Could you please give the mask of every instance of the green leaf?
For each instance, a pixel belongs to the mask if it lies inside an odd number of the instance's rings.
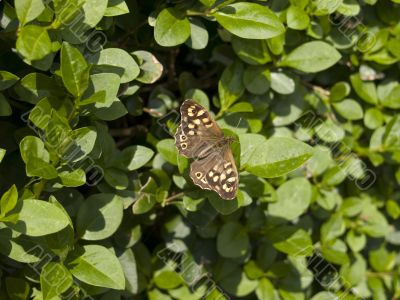
[[[383,140],[384,146],[388,149],[398,149],[400,146],[400,119],[399,115],[397,115],[391,119],[387,125],[383,136]]]
[[[125,280],[123,271],[120,263],[115,255],[103,246],[97,245],[84,245],[86,246],[76,248],[70,255],[67,266],[74,277],[83,282],[95,286],[121,290],[125,289]]]
[[[107,48],[94,55],[88,58],[90,63],[96,64],[93,68],[97,71],[104,73],[114,73],[120,76],[120,83],[126,83],[131,81],[138,77],[140,72],[139,66],[130,54],[124,50],[119,48]]]
[[[9,103],[6,99],[2,93],[0,93],[0,117],[3,116],[10,116],[12,113],[12,109]]]
[[[41,236],[57,232],[69,225],[69,220],[62,210],[55,205],[45,201],[32,199],[26,199],[21,202],[21,207],[18,212],[18,221],[14,224],[7,225],[14,230],[30,236]]]
[[[88,86],[89,78],[89,68],[83,56],[79,51],[79,50],[65,42],[64,42],[62,46],[61,53],[61,74],[64,85],[69,92],[76,97],[81,97]]]
[[[1,71],[0,72],[0,91],[7,89],[15,84],[19,79],[19,77],[7,71],[3,70]]]
[[[218,252],[221,256],[231,258],[243,256],[247,253],[249,246],[249,238],[246,231],[245,227],[244,227],[237,223],[230,222],[223,225],[218,234],[217,239],[217,248]]]
[[[58,176],[56,168],[51,164],[45,161],[40,158],[33,158],[29,159],[26,165],[26,173],[29,177],[33,177],[37,176],[42,178],[45,179],[53,179],[57,177]]]
[[[237,101],[239,97],[243,94],[244,90],[243,79],[244,65],[240,61],[236,61],[225,69],[218,84],[218,91],[221,104],[221,109],[224,111],[230,107],[233,103]]]
[[[348,96],[351,90],[350,84],[344,81],[340,81],[342,82],[338,82],[333,85],[330,91],[330,100],[334,102],[339,101],[343,99],[347,96]]]
[[[268,237],[271,241],[274,247],[278,250],[284,253],[294,256],[308,256],[312,254],[313,250],[312,241],[310,235],[304,230],[300,228],[293,226],[285,226],[287,225],[274,228],[268,232]]]
[[[30,291],[30,287],[27,281],[21,278],[10,277],[6,277],[5,280],[5,285],[9,299],[22,300],[28,299]]]
[[[136,58],[139,62],[140,73],[136,80],[140,82],[149,84],[154,82],[158,80],[161,76],[163,71],[163,66],[157,59],[154,55],[149,52],[145,51],[136,51],[132,53]]]
[[[138,169],[146,164],[150,161],[154,154],[154,151],[146,147],[140,145],[136,145],[134,146],[130,146],[123,149],[122,154],[122,164],[130,171],[132,171]]]
[[[52,262],[48,262],[42,269],[40,275],[40,279],[41,289],[43,296],[43,300],[50,300],[57,296],[59,296],[64,292],[72,285],[73,281],[71,274],[65,266],[60,263]]]
[[[96,140],[97,136],[97,133],[94,127],[81,127],[70,132],[63,145],[64,148],[62,152],[60,151],[62,154],[64,159],[69,162],[74,162],[78,161],[82,159],[91,153],[95,145]]]
[[[165,139],[160,141],[159,141],[156,146],[158,151],[166,161],[174,165],[177,165],[177,156],[178,154],[177,149],[175,145],[175,141],[172,139]]]
[[[273,285],[268,278],[261,278],[261,281],[260,279],[259,284],[256,290],[256,294],[258,299],[273,299],[275,298],[274,287]]]
[[[154,38],[159,45],[166,47],[170,47],[178,45],[184,43],[190,36],[191,32],[191,28],[189,20],[182,14],[178,11],[173,8],[165,8],[158,14],[154,30]]]
[[[73,187],[77,187],[85,184],[86,182],[86,175],[84,170],[80,169],[75,169],[77,170],[67,171],[63,171],[58,174],[59,178],[60,178],[62,183],[64,186]]]
[[[268,39],[282,34],[285,30],[283,25],[275,14],[269,8],[255,3],[240,2],[235,4],[226,5],[218,9],[213,15],[222,26],[230,32],[240,37],[247,39]]]
[[[324,141],[330,143],[341,141],[344,137],[345,136],[345,132],[343,128],[339,126],[340,125],[336,123],[330,119],[328,119],[322,123],[315,128],[316,133],[319,138]]]
[[[348,120],[358,120],[363,118],[363,110],[361,105],[356,101],[352,99],[346,99],[342,101],[334,103],[333,106],[338,113],[343,117]]]
[[[163,270],[160,272],[155,273],[154,278],[154,282],[156,286],[160,288],[170,290],[168,289],[173,289],[177,287],[183,283],[183,279],[177,272],[173,271],[165,270]]]
[[[125,14],[129,13],[129,9],[125,1],[117,0],[109,0],[108,2],[108,6],[104,14],[104,16],[110,17],[111,16],[116,16]]]
[[[269,68],[268,68],[261,66],[250,66],[244,71],[243,78],[243,82],[245,86],[248,91],[254,94],[260,95],[265,93],[269,90],[270,86],[270,80],[269,82],[270,75]]]
[[[6,150],[1,148],[0,149],[0,161],[1,163],[6,153]]]
[[[18,193],[17,189],[15,185],[12,185],[8,191],[3,194],[0,200],[0,216],[4,217],[5,216],[11,211],[13,210],[17,203],[18,199]]]
[[[377,271],[378,272],[387,272],[391,270],[392,270],[396,263],[396,253],[394,252],[388,252],[384,246],[382,246],[377,249],[369,252],[369,262],[373,269]]]
[[[209,38],[209,35],[207,30],[203,23],[198,19],[191,18],[193,19],[189,19],[190,23],[190,31],[191,29],[190,37],[187,41],[186,39],[186,44],[191,48],[197,50],[203,49],[207,46]]]
[[[107,183],[111,186],[117,190],[126,190],[129,184],[129,180],[127,174],[123,171],[119,169],[115,168],[107,168],[104,172],[104,178]]]
[[[350,80],[355,91],[360,98],[366,102],[372,104],[377,104],[378,102],[377,92],[375,84],[372,82],[365,82],[363,81],[358,73],[357,73],[350,76]]]
[[[304,72],[311,73],[318,72],[329,68],[339,61],[342,55],[334,48],[330,45],[324,42],[320,41],[312,41],[301,45],[293,50],[285,57],[284,57],[280,63],[281,66],[285,66],[294,68]]]
[[[292,5],[288,8],[288,9],[286,13],[287,23],[289,28],[297,30],[302,30],[306,29],[309,25],[310,21],[309,17],[305,11],[299,7]]]
[[[126,290],[134,294],[138,294],[139,284],[139,280],[136,260],[134,254],[132,250],[128,248],[118,256],[118,259],[123,269],[124,274],[125,276],[125,280]]]
[[[400,107],[400,84],[396,83],[398,84],[393,85],[393,86],[390,90],[384,97],[380,97],[380,101],[384,107],[387,107],[393,109],[399,109]],[[378,87],[378,91],[379,93],[379,89]]]
[[[123,204],[122,200],[119,196],[112,194],[96,194],[90,196],[81,206],[79,209],[76,222],[77,230],[83,240],[101,240],[106,238],[115,233],[121,223],[123,214]]]
[[[301,178],[295,178],[288,181],[281,185],[277,190],[277,202],[269,204],[268,211],[271,216],[280,217],[289,220],[293,220],[297,218],[305,212],[308,208],[311,202],[312,188],[308,180],[304,178],[300,177]]]
[[[46,28],[41,26],[33,25],[29,25],[22,27],[19,32],[16,44],[17,51],[30,63],[33,61],[40,60],[44,58],[52,52],[52,44],[48,33]]]
[[[17,15],[21,25],[21,27],[25,25],[27,23],[35,19],[42,13],[45,8],[44,4],[43,4],[42,0],[17,0],[15,2],[14,1],[16,13]]]
[[[296,169],[300,166],[312,156],[312,148],[306,144],[290,138],[275,137],[257,145],[246,163],[242,167],[248,172],[261,177],[267,178],[278,177],[288,173]]]
[[[267,63],[271,61],[271,57],[268,50],[267,42],[264,40],[255,40],[243,39],[232,35],[232,45],[233,49],[238,57],[243,61],[248,64],[253,65],[262,65]]]
[[[271,72],[270,76],[271,80],[271,89],[280,94],[286,95],[288,94],[292,94],[295,90],[295,84],[294,80],[285,74],[276,72]]]
[[[321,241],[324,243],[328,241],[332,240],[342,235],[345,231],[346,227],[344,221],[344,220],[341,214],[336,213],[331,216],[328,220],[328,221],[323,224],[321,228]]]

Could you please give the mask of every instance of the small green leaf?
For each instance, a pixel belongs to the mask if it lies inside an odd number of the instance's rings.
[[[40,275],[40,279],[41,289],[43,296],[43,300],[50,300],[57,296],[59,296],[64,292],[71,286],[73,281],[71,273],[68,270],[63,264],[54,262],[48,262],[42,269]]]
[[[57,232],[69,225],[69,220],[62,210],[55,205],[45,201],[32,199],[26,199],[21,202],[21,207],[18,213],[18,219],[16,223],[7,225],[14,230],[30,236],[41,236]]]
[[[16,44],[17,51],[29,62],[30,62],[42,59],[52,52],[52,44],[48,33],[46,28],[41,26],[33,25],[29,25],[22,27],[19,32],[18,37]]]
[[[117,229],[122,221],[123,211],[123,204],[121,198],[113,194],[96,194],[90,196],[81,206],[78,211],[76,223],[78,233],[80,234],[82,239],[89,240],[102,240],[112,235]]]
[[[312,189],[311,185],[307,179],[303,178],[295,178],[286,182],[280,186],[277,190],[277,202],[269,204],[268,211],[271,216],[280,217],[289,220],[293,220],[297,218],[301,215],[306,212],[311,202],[312,193]]]
[[[130,54],[124,50],[119,48],[107,48],[94,55],[89,57],[89,61],[94,64],[97,64],[93,67],[95,71],[100,71],[103,73],[112,73],[117,74],[120,78],[120,83],[126,83],[131,81],[138,77],[140,72],[139,66]]]
[[[42,13],[45,8],[44,4],[43,4],[42,0],[17,0],[14,2],[15,6],[16,13],[21,24],[21,26],[23,26],[27,23],[35,19]]]
[[[360,98],[368,103],[373,104],[377,104],[378,102],[377,92],[375,84],[372,82],[365,82],[363,81],[358,73],[357,73],[350,76],[350,80],[355,91]]]
[[[255,3],[241,2],[236,3],[223,6],[216,11],[213,15],[219,23],[226,29],[237,36],[247,39],[268,39],[282,34],[285,30],[283,25],[275,14],[275,13],[265,6],[263,6]]]
[[[154,82],[158,80],[161,76],[163,71],[163,66],[157,59],[154,55],[149,52],[145,51],[136,51],[132,53],[136,58],[139,62],[140,73],[136,80],[140,82],[149,84]]]
[[[122,164],[130,171],[132,171],[138,169],[143,166],[150,161],[154,154],[154,151],[146,147],[139,145],[134,145],[136,146],[132,146],[124,148],[122,152]]]
[[[17,203],[18,199],[18,193],[17,189],[15,185],[12,185],[10,189],[3,194],[0,201],[0,214],[2,217],[7,215],[9,212],[13,210]]]
[[[70,258],[67,265],[68,268],[74,277],[83,282],[91,285],[119,290],[123,290],[125,287],[125,280],[123,271],[121,265],[116,256],[105,247],[98,245],[86,245],[82,247],[77,247],[74,251],[70,253]]]
[[[227,223],[223,225],[218,234],[217,241],[217,249],[220,255],[224,257],[228,257],[231,258],[243,256],[247,253],[249,246],[249,238],[246,231],[245,227],[241,226],[239,223]]]
[[[12,113],[12,109],[9,103],[5,97],[1,92],[0,95],[0,117],[3,116],[10,116]]]
[[[248,172],[261,177],[267,178],[278,177],[288,173],[296,169],[300,166],[312,156],[312,148],[306,144],[290,138],[276,137],[268,140],[256,146],[255,150],[254,150],[246,163],[242,167]]]
[[[177,156],[178,154],[177,149],[175,145],[175,141],[172,139],[165,139],[160,141],[159,141],[156,146],[158,151],[166,161],[174,165],[177,165]]]
[[[287,23],[289,28],[297,30],[302,30],[306,29],[309,25],[310,21],[310,19],[308,15],[304,10],[299,7],[292,5],[288,8],[288,9],[286,13]]]
[[[0,163],[2,161],[6,153],[6,150],[1,148],[0,149]]]
[[[244,90],[243,79],[244,65],[239,61],[235,61],[234,63],[227,67],[224,71],[218,84],[218,91],[221,104],[221,108],[223,111],[227,109],[243,94]]]
[[[243,61],[248,64],[253,65],[262,65],[267,63],[271,61],[271,57],[269,53],[267,44],[266,40],[254,40],[244,39],[234,36],[233,36],[231,40],[233,49],[238,57]]]
[[[310,235],[304,230],[300,228],[293,226],[285,226],[287,225],[274,228],[268,232],[268,236],[272,243],[275,248],[280,251],[287,254],[294,256],[308,256],[312,254],[313,250],[312,241]]]
[[[3,70],[1,71],[0,72],[0,91],[7,89],[15,84],[19,79],[19,77],[7,71]]]
[[[83,169],[77,169],[76,170],[68,171],[63,171],[58,174],[58,175],[61,180],[61,181],[64,186],[73,187],[77,187],[85,184],[86,180],[86,175]]]
[[[79,51],[79,50],[65,42],[64,42],[62,46],[61,53],[61,72],[62,78],[64,85],[69,92],[76,97],[81,97],[88,86],[89,78],[89,68],[83,56]]]
[[[111,16],[116,16],[125,14],[129,13],[129,9],[125,1],[117,0],[109,0],[107,8],[104,14],[104,16],[110,17]]]
[[[173,271],[165,270],[160,271],[162,272],[156,272],[154,276],[154,282],[156,286],[162,289],[167,289],[167,290],[176,288],[177,287],[183,283],[183,279],[177,272]]]
[[[352,99],[345,99],[345,100],[338,102],[334,103],[333,106],[338,113],[343,117],[348,120],[358,120],[363,118],[363,110],[361,105],[356,101]]]
[[[344,81],[340,81],[342,82],[338,82],[333,85],[330,91],[330,100],[334,102],[339,101],[343,99],[347,96],[348,96],[351,90],[350,84]]]
[[[330,45],[325,42],[319,41],[312,41],[301,45],[292,51],[285,57],[284,57],[280,63],[281,66],[286,66],[294,68],[304,72],[313,73],[321,71],[329,68],[339,61],[342,55],[334,48]]]
[[[157,43],[162,46],[166,47],[170,47],[178,45],[184,43],[190,36],[191,32],[191,28],[189,20],[182,14],[178,11],[173,8],[165,8],[158,14],[154,30],[154,37]]]
[[[197,50],[203,49],[207,46],[209,38],[209,35],[207,30],[203,23],[198,19],[197,19],[191,18],[193,19],[189,19],[190,23],[190,28],[191,30],[190,37],[186,42],[187,45],[191,48]]]

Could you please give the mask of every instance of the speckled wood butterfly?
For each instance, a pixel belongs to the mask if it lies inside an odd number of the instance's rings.
[[[175,144],[180,154],[186,157],[195,159],[190,166],[190,176],[195,184],[204,189],[212,190],[218,193],[220,197],[227,200],[235,198],[238,186],[238,173],[230,147],[233,138],[224,136],[222,131],[205,108],[191,100],[185,100],[181,106],[180,110],[181,114],[181,122],[175,135]]]

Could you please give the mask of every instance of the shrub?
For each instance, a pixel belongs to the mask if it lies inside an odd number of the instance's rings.
[[[1,2],[0,115],[0,223],[1,299],[227,299],[231,298],[262,299],[396,299],[400,297],[398,255],[399,246],[400,118],[400,70],[400,8],[398,0],[364,0],[238,1],[210,0],[170,1],[74,0],[67,1],[15,0]],[[213,112],[220,127],[235,138],[232,149],[240,175],[239,191],[235,200],[223,200],[214,193],[195,186],[188,174],[191,161],[177,153],[173,137],[179,122],[179,105],[188,97]]]

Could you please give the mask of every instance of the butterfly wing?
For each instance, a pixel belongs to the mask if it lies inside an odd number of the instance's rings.
[[[225,146],[222,152],[218,151],[212,153],[205,158],[192,162],[190,170],[190,176],[195,184],[204,189],[212,190],[218,193],[221,198],[228,200],[236,197],[239,179],[237,170],[232,153],[228,145]]]
[[[216,141],[223,138],[223,133],[209,113],[205,108],[191,100],[187,100],[183,102],[180,110],[181,112],[181,123],[175,134],[175,144],[180,154],[190,158],[207,156],[208,154],[214,146]]]

